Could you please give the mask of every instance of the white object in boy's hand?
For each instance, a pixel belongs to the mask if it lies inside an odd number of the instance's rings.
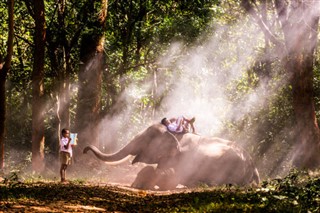
[[[71,142],[69,143],[72,145],[77,145],[77,133],[70,133]]]

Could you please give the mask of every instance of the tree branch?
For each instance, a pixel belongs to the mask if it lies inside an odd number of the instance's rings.
[[[256,10],[252,4],[251,5],[250,1],[244,0],[242,0],[241,5],[246,11],[248,13],[254,18],[264,34],[279,50],[285,50],[285,44],[278,39],[275,35],[270,29],[267,25],[258,14]]]

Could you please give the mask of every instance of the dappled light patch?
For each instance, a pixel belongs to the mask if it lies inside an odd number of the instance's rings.
[[[63,207],[71,210],[74,211],[82,211],[80,210],[89,211],[94,211],[105,212],[106,210],[102,208],[100,208],[93,206],[76,205],[73,206],[71,205],[66,205]]]

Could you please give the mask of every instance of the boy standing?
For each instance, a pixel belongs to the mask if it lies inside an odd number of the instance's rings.
[[[61,139],[60,140],[60,150],[59,155],[60,153],[60,159],[61,165],[60,170],[61,182],[66,182],[66,170],[68,165],[71,165],[72,153],[72,145],[70,144],[71,142],[70,133],[69,129],[64,128],[61,133],[62,135]]]

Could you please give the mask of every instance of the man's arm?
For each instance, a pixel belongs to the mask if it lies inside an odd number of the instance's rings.
[[[178,119],[174,118],[170,118],[169,120],[170,122],[174,122]]]

